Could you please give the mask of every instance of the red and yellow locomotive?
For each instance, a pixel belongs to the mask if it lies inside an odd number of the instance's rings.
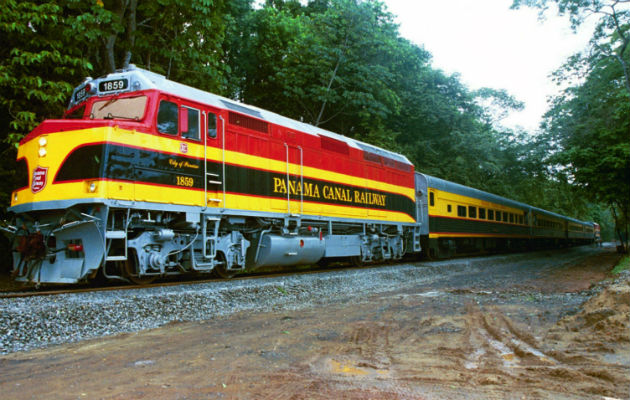
[[[359,262],[398,259],[408,252],[420,252],[413,165],[404,156],[165,79],[165,77],[140,69],[133,68],[95,79],[88,79],[73,92],[68,111],[61,120],[46,120],[20,142],[17,166],[26,177],[23,186],[13,192],[10,210],[16,215],[12,231],[18,239],[14,248],[14,270],[18,280],[42,283],[71,283],[88,280],[100,272],[107,278],[145,282],[156,277],[191,272],[216,272],[224,276],[269,265],[311,264],[324,259],[348,258]]]

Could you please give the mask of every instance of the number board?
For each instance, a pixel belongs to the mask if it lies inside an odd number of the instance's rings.
[[[103,81],[99,83],[99,92],[104,92],[119,91],[124,90],[128,88],[128,79],[116,79],[114,80]]]
[[[74,100],[77,103],[85,99],[89,94],[89,89],[88,85],[85,85],[82,87],[75,93]]]

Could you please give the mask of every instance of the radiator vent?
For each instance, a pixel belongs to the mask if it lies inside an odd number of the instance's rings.
[[[339,140],[324,136],[321,136],[321,148],[327,150],[347,155],[349,154],[349,149],[348,144],[344,142]]]
[[[269,133],[269,127],[267,122],[233,112],[229,112],[229,123],[233,125],[239,126],[256,131],[264,133]]]
[[[364,161],[365,160],[373,162],[378,163],[380,164],[381,160],[381,157],[378,155],[374,153],[366,151],[363,152],[364,157]]]

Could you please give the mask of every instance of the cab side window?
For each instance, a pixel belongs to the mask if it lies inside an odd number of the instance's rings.
[[[217,135],[217,119],[216,115],[212,113],[208,113],[207,130],[207,137],[211,139],[216,139]]]
[[[182,137],[187,139],[200,140],[200,128],[199,110],[186,107],[182,107],[186,110],[188,122],[188,127],[187,125],[188,130],[182,133]]]
[[[178,134],[178,105],[172,102],[163,100],[160,104],[158,112],[157,123],[158,132],[175,136]]]

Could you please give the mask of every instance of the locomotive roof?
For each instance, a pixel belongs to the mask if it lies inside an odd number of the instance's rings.
[[[348,146],[383,156],[405,164],[411,165],[410,161],[403,155],[393,152],[329,131],[298,121],[280,115],[258,107],[245,104],[211,93],[173,81],[167,79],[162,75],[136,67],[132,65],[127,69],[118,71],[96,79],[87,78],[81,85],[74,89],[69,106],[70,108],[83,101],[86,97],[76,100],[77,94],[89,84],[93,85],[90,94],[99,95],[110,95],[114,93],[152,89],[160,90],[190,100],[203,103],[219,108],[227,109],[257,118],[298,131],[313,135],[327,137],[347,143]],[[99,83],[113,80],[129,79],[124,90],[102,92]]]
[[[417,175],[425,178],[429,187],[464,196],[473,197],[473,198],[523,210],[524,211],[532,210],[536,213],[565,220],[584,225],[592,225],[592,223],[578,220],[570,217],[565,216],[510,199],[487,192],[432,176],[416,172]]]

